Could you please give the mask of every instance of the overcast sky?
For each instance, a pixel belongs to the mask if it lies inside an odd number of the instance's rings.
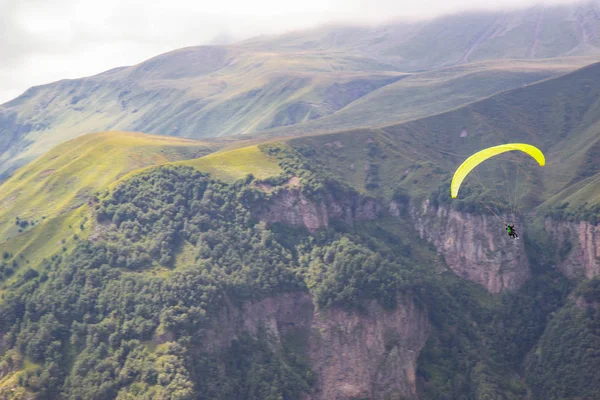
[[[164,1],[144,0],[0,0],[0,104],[17,96],[29,87],[62,79],[92,75],[118,66],[133,65],[158,54],[181,47],[211,43],[218,37],[242,39],[259,34],[275,33],[333,22],[347,22],[376,23],[396,17],[423,18],[472,9],[479,2],[478,9],[505,8],[541,2],[533,0],[291,0],[168,0]],[[551,0],[547,2],[571,2],[568,0]]]

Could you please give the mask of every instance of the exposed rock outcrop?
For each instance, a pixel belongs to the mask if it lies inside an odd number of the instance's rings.
[[[566,276],[571,277],[578,275],[583,275],[587,278],[592,278],[600,275],[600,225],[594,225],[585,221],[577,222],[557,221],[547,218],[545,221],[545,228],[548,233],[555,244],[554,248],[560,261],[557,266]]]
[[[433,244],[439,253],[443,255],[448,266],[459,276],[482,285],[491,293],[495,293],[519,288],[529,278],[531,273],[522,240],[513,240],[508,237],[501,223],[485,216],[459,212],[445,206],[433,207],[428,200],[417,206],[412,204],[409,208],[409,214],[421,238],[425,239]],[[391,213],[395,213],[400,206],[396,205],[389,208]]]
[[[306,293],[297,292],[283,294],[252,303],[247,303],[240,307],[229,303],[204,333],[204,350],[215,351],[228,347],[243,331],[255,335],[260,325],[264,327],[273,339],[273,346],[279,345],[285,334],[292,331],[306,336],[308,345],[307,351],[311,362],[311,368],[316,377],[316,384],[312,393],[304,395],[306,400],[338,400],[358,398],[383,399],[417,398],[416,389],[416,364],[419,353],[427,338],[430,330],[426,312],[407,299],[400,299],[395,310],[385,310],[374,301],[366,302],[363,311],[350,311],[334,308],[316,313],[312,297]]]
[[[350,193],[340,196],[336,196],[328,191],[320,200],[313,200],[304,195],[300,188],[291,187],[278,193],[257,212],[259,218],[269,223],[278,222],[284,223],[294,226],[303,226],[311,232],[328,226],[331,220],[335,219],[351,224],[357,221],[366,220],[373,220],[377,218],[381,209],[380,203],[375,199],[361,196],[355,193]]]
[[[332,309],[319,313],[314,316],[309,344],[313,370],[318,379],[314,392],[306,399],[317,400],[337,400],[358,398],[379,399],[408,399],[417,398],[416,383],[416,365],[418,356],[428,337],[430,328],[426,313],[415,305],[411,300],[398,301],[398,307],[394,310],[388,311],[383,309],[374,301],[367,303],[364,312],[350,311]]]
[[[230,346],[232,340],[237,338],[243,331],[255,336],[258,331],[259,327],[264,327],[274,341],[274,345],[279,344],[282,336],[290,329],[303,330],[308,334],[312,323],[314,308],[312,298],[308,293],[296,292],[267,298],[258,302],[246,303],[240,307],[228,302],[222,312],[212,319],[211,327],[204,332],[203,339],[204,350],[211,351],[219,350]]]

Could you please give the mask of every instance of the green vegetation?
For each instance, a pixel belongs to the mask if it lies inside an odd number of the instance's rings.
[[[509,212],[507,195],[518,187],[522,211],[540,210],[540,216],[552,216],[557,219],[584,220],[597,224],[600,205],[597,162],[598,102],[600,87],[594,77],[600,69],[599,63],[566,76],[504,93],[450,112],[407,123],[375,129],[364,129],[291,139],[288,143],[322,169],[339,177],[349,185],[385,198],[416,204],[422,199],[429,199],[432,205],[444,204],[464,212],[492,215],[485,205],[497,212]],[[546,249],[554,244],[542,241],[543,234],[527,227],[526,244],[535,276],[517,293],[508,293],[492,299],[478,287],[448,274],[439,279],[427,278],[417,292],[428,310],[435,329],[419,358],[420,392],[423,398],[441,399],[466,398],[480,399],[487,398],[522,399],[533,393],[534,398],[592,398],[596,395],[594,353],[596,333],[589,327],[596,317],[572,305],[565,305],[573,285],[555,271],[555,253]],[[458,200],[450,200],[449,187],[452,172],[469,155],[487,146],[510,142],[525,142],[540,146],[546,155],[547,166],[535,169],[514,156],[501,157],[478,171],[462,189]],[[341,284],[338,291],[322,292],[321,298],[332,302],[338,297],[351,298],[352,291],[343,292]],[[360,281],[360,275],[354,279],[350,271],[342,269],[335,279],[343,281]],[[563,259],[574,247],[567,241],[556,253]],[[565,367],[559,362],[565,351],[571,351]],[[554,354],[549,358],[542,358],[546,348]],[[547,321],[554,321],[556,328],[547,327]],[[568,336],[560,331],[570,325]],[[508,189],[507,182],[514,182],[515,186]],[[517,170],[521,178],[517,187]],[[579,374],[582,368],[590,373]],[[553,364],[546,368],[545,360]]]
[[[301,275],[309,271],[309,281],[324,307],[352,299],[358,305],[362,299],[376,298],[391,308],[394,299],[381,299],[378,290],[399,290],[392,283],[402,281],[402,267],[389,251],[377,249],[377,241],[342,231],[327,233],[317,241],[304,230],[292,237],[271,229],[253,218],[252,208],[267,201],[268,195],[255,187],[252,176],[229,185],[184,166],[164,166],[143,172],[126,180],[94,207],[97,223],[107,226],[99,243],[80,240],[73,251],[60,252],[43,262],[38,272],[30,268],[13,280],[0,308],[1,325],[6,327],[4,349],[16,352],[37,365],[35,369],[23,372],[13,363],[10,369],[19,375],[18,384],[42,398],[113,398],[117,396],[143,398],[189,398],[200,392],[215,398],[293,398],[309,389],[312,382],[302,349],[285,340],[279,350],[267,346],[267,332],[251,338],[243,336],[219,353],[203,353],[201,332],[211,329],[210,321],[230,302],[237,304],[285,292],[306,291],[308,287]],[[193,246],[194,257],[185,264],[174,263],[179,248]],[[290,171],[298,158],[281,156]],[[168,274],[154,275],[147,273],[158,267],[167,268]],[[294,170],[294,175],[309,176],[315,172]],[[25,319],[18,324],[22,310],[27,310]],[[318,196],[320,192],[316,189],[306,193]],[[147,341],[163,344],[148,347]],[[340,280],[348,282],[343,289]],[[287,151],[282,147],[272,151]]]
[[[541,339],[527,361],[527,378],[537,397],[551,400],[569,398],[578,399],[597,398],[600,394],[598,383],[600,371],[599,351],[600,347],[600,280],[596,279],[583,283],[574,293],[573,300],[554,315]]]
[[[184,167],[164,167],[132,178],[115,190],[114,194],[97,206],[97,217],[100,223],[109,219],[114,224],[105,232],[106,240],[96,244],[82,240],[70,256],[56,256],[42,264],[42,275],[25,274],[12,285],[12,290],[2,307],[2,326],[12,326],[9,345],[42,366],[19,380],[22,386],[47,398],[66,397],[101,398],[132,395],[148,398],[165,397],[188,398],[196,389],[195,368],[210,361],[210,356],[198,358],[186,355],[200,340],[197,333],[207,319],[222,307],[226,296],[236,300],[261,297],[280,291],[303,290],[303,285],[290,265],[291,252],[276,244],[270,232],[252,220],[244,200],[254,189],[246,188],[248,195],[238,192],[244,185],[231,186],[211,180],[205,175]],[[261,398],[262,389],[251,385],[263,385],[263,380],[250,377],[241,380],[235,388],[235,368],[220,378],[236,390],[248,395],[258,389],[256,397],[239,396],[246,398]],[[193,263],[174,267],[174,250],[184,241],[194,245],[196,257]],[[166,277],[156,277],[126,271],[145,271],[154,265],[162,265],[173,270]],[[167,342],[153,351],[144,347],[144,341],[171,335],[178,343]],[[249,353],[248,365],[239,367],[247,373],[267,355]],[[296,390],[293,381],[281,378],[281,388],[274,381],[272,390],[284,392]],[[25,325],[15,324],[19,309],[24,306],[30,310]],[[280,374],[277,364],[265,366]],[[245,357],[242,353],[232,353],[237,357]]]
[[[0,252],[9,251],[16,257],[24,255],[35,266],[44,258],[50,257],[56,250],[57,242],[69,250],[73,248],[77,239],[85,239],[92,231],[92,218],[88,206],[95,201],[96,193],[103,190],[117,179],[130,171],[150,165],[162,164],[181,159],[194,158],[212,151],[214,146],[188,140],[126,132],[109,132],[86,135],[58,146],[40,158],[21,169],[0,186]]]
[[[57,248],[57,243],[66,249],[72,249],[75,245],[77,240],[86,238],[90,231],[82,231],[77,227],[83,224],[92,225],[92,216],[86,204],[76,209],[71,211],[67,211],[36,226],[0,244],[0,251],[7,251],[11,253],[11,259],[21,265],[24,261],[36,266],[45,258],[49,257],[55,253]]]
[[[522,378],[522,362],[536,345],[544,332],[547,320],[564,305],[572,285],[548,265],[537,242],[527,244],[539,252],[532,251],[530,258],[534,275],[525,286],[515,293],[505,293],[495,298],[489,298],[481,287],[458,278],[451,274],[445,274],[419,296],[430,311],[430,318],[434,326],[434,332],[420,355],[417,372],[424,378],[420,389],[426,399],[452,399],[461,397],[479,399],[494,398],[515,400],[526,398],[532,381],[524,382]],[[548,397],[541,396],[535,398],[543,399]]]
[[[541,20],[535,11],[499,16],[495,14],[469,15],[411,24],[392,24],[387,30],[350,27],[311,30],[296,34],[261,38],[229,46],[201,46],[184,48],[160,55],[135,66],[118,68],[87,78],[62,81],[31,88],[19,97],[0,106],[0,180],[53,147],[87,132],[106,130],[137,131],[190,138],[213,137],[253,133],[301,134],[388,125],[446,111],[493,94],[559,75],[596,61],[598,52],[593,31],[588,32],[584,43],[577,24],[565,19],[565,15],[581,15],[581,24],[595,26],[594,11],[566,10],[556,13],[546,12]],[[566,34],[571,40],[558,40],[555,30]],[[490,36],[491,31],[504,33]]]
[[[284,124],[296,123],[330,114],[367,93],[402,78],[407,75],[389,66],[364,57],[348,57],[347,53],[324,56],[319,52],[310,53],[264,52],[242,47],[211,47],[188,48],[161,55],[138,65],[84,79],[32,88],[15,100],[0,106],[0,131],[6,139],[0,140],[0,173],[3,178],[14,169],[44,153],[47,149],[87,132],[103,130],[136,131],[159,134],[166,132],[173,136],[198,138],[245,134]],[[44,107],[48,95],[53,97],[53,107]],[[152,67],[158,61],[160,68]],[[134,85],[124,83],[133,81]]]
[[[73,251],[60,252],[42,263],[40,270],[26,269],[13,279],[0,310],[2,326],[7,326],[4,362],[14,378],[10,383],[42,398],[192,398],[200,395],[212,398],[297,398],[315,383],[305,355],[306,332],[299,331],[300,341],[285,338],[278,347],[269,346],[269,333],[263,326],[256,335],[243,334],[227,347],[207,353],[203,333],[214,329],[212,322],[228,306],[285,293],[311,291],[319,308],[336,306],[361,309],[364,300],[375,299],[388,309],[396,306],[396,293],[411,294],[429,311],[434,330],[418,362],[423,398],[454,398],[458,396],[522,398],[527,388],[516,379],[515,370],[543,332],[547,315],[561,307],[569,288],[545,266],[521,292],[490,300],[483,289],[445,273],[440,276],[434,255],[397,225],[374,220],[356,229],[342,224],[316,235],[279,225],[268,226],[254,219],[252,210],[275,194],[262,191],[252,176],[227,184],[189,167],[170,165],[140,172],[118,185],[111,194],[94,206],[95,219],[106,228],[99,243],[80,239]],[[305,195],[317,198],[329,191],[352,191],[349,187],[338,183],[289,146],[271,144],[263,149],[281,164],[284,175],[266,180],[277,189],[295,175],[306,185]],[[15,356],[31,361],[33,368],[12,360]],[[400,188],[393,195],[398,202],[407,197]],[[16,323],[23,310],[27,310],[22,323]],[[183,248],[190,255],[178,259]],[[152,274],[159,268],[167,273]]]
[[[540,378],[538,365],[528,360],[527,381],[521,380],[523,362],[542,342],[547,320],[564,305],[572,286],[551,268],[549,258],[539,258],[543,244],[528,241],[535,276],[518,292],[491,297],[480,287],[445,271],[433,251],[410,230],[406,212],[397,219],[384,218],[352,225],[332,222],[331,228],[311,234],[303,229],[257,221],[255,212],[284,190],[295,187],[312,200],[359,195],[351,186],[357,182],[364,196],[381,194],[405,206],[417,195],[428,193],[423,186],[411,182],[433,176],[448,177],[432,164],[410,161],[409,178],[401,177],[393,189],[384,185],[368,188],[375,178],[366,171],[356,182],[337,180],[337,160],[326,162],[319,157],[330,150],[325,146],[310,146],[297,140],[217,153],[233,164],[221,173],[226,182],[199,170],[223,161],[197,159],[183,165],[166,165],[127,175],[107,194],[99,195],[89,207],[77,209],[82,220],[67,218],[61,224],[74,239],[55,242],[47,259],[28,264],[28,251],[15,255],[9,247],[2,251],[1,276],[5,283],[0,306],[0,325],[5,328],[1,362],[7,375],[1,386],[44,398],[140,398],[293,399],[310,390],[315,381],[306,354],[308,331],[297,328],[274,347],[269,329],[259,325],[257,333],[242,332],[216,348],[210,339],[226,309],[286,293],[311,293],[318,308],[341,307],[360,310],[366,300],[375,300],[388,309],[395,308],[398,294],[414,299],[428,313],[433,330],[418,360],[419,393],[423,399],[487,398],[521,399]],[[388,162],[395,148],[382,145],[386,135],[349,139],[341,135],[326,143],[356,149],[356,159],[381,166],[376,176],[382,183],[392,180]],[[430,201],[444,201],[441,192],[430,191]],[[554,389],[540,385],[540,397]],[[58,217],[33,228],[41,231]],[[90,229],[96,231],[94,242],[86,239]],[[595,298],[590,288],[581,290],[590,299]],[[565,391],[578,382],[565,380]],[[478,188],[466,185],[465,196]],[[15,226],[25,219],[12,219]]]
[[[600,63],[567,75],[509,91],[443,113],[400,124],[294,138],[270,143],[255,138],[244,145],[223,140],[207,143],[128,133],[100,133],[73,139],[15,173],[0,189],[0,397],[55,399],[296,399],[311,391],[316,381],[307,352],[309,328],[291,323],[276,332],[266,321],[244,321],[243,308],[260,301],[310,294],[318,311],[333,307],[361,312],[366,302],[375,301],[387,310],[396,308],[399,299],[407,299],[428,317],[432,329],[418,359],[416,380],[420,399],[570,399],[598,397],[598,280],[567,281],[554,267],[574,249],[568,240],[554,252],[539,226],[525,226],[523,238],[533,276],[520,290],[494,295],[450,272],[436,253],[414,230],[409,211],[422,200],[468,213],[489,213],[483,202],[500,212],[509,212],[501,194],[512,196],[506,184],[530,166],[513,155],[498,160],[462,188],[460,200],[450,202],[448,187],[452,172],[469,155],[485,146],[521,140],[541,147],[548,159],[547,167],[535,170],[519,187],[525,209],[539,212],[535,224],[545,216],[597,223],[600,204],[598,154]],[[403,97],[402,109],[395,115],[385,106],[363,122],[402,120],[435,96],[437,102],[425,113],[436,112],[570,69],[590,59],[484,63],[411,74],[398,72],[388,44],[381,44],[376,62],[360,44],[351,56],[342,49],[327,57],[331,44],[311,44],[292,35],[279,40],[294,51],[280,52],[262,49],[266,42],[249,42],[236,49],[219,47],[186,49],[157,57],[163,69],[147,69],[147,63],[81,81],[82,91],[104,79],[119,83],[122,74],[152,83],[141,98],[127,91],[119,92],[115,104],[101,103],[97,98],[112,98],[112,83],[85,98],[67,84],[54,101],[78,108],[83,122],[64,110],[53,129],[71,126],[63,135],[42,135],[42,121],[55,115],[48,109],[31,118],[30,147],[1,142],[19,151],[2,155],[2,162],[35,155],[51,141],[61,141],[95,124],[110,125],[116,115],[123,125],[190,136],[253,132],[285,126],[333,128],[334,117],[352,114],[351,126],[369,110]],[[379,201],[382,206],[369,221],[334,221],[316,232],[258,219],[270,205],[288,191],[301,194],[301,202],[326,202],[335,199]],[[491,47],[499,46],[508,54],[525,51],[523,46],[510,47],[512,33],[465,48],[466,36],[448,35],[449,45],[416,61],[430,67],[451,59],[486,59]],[[52,86],[34,89],[5,106],[25,119]],[[427,25],[421,35],[426,43],[444,27]],[[546,32],[540,39],[540,55],[554,37]],[[173,90],[168,80],[186,86],[187,91]],[[386,346],[398,339],[389,331]],[[401,45],[407,55],[419,49]],[[522,33],[530,28],[520,25],[514,31]],[[521,166],[505,172],[504,164]],[[390,199],[396,201],[397,209],[388,208]],[[158,106],[151,99],[165,95]],[[488,27],[485,17],[476,26]]]
[[[376,298],[384,307],[393,308],[396,304],[396,293],[402,289],[402,273],[404,269],[401,263],[395,262],[371,250],[363,245],[353,243],[346,237],[327,246],[314,249],[306,260],[302,260],[308,267],[308,286],[314,294],[318,305],[322,307],[340,306],[350,308],[360,307],[361,301],[368,298]]]
[[[298,124],[270,129],[277,134],[299,134],[341,131],[347,129],[378,127],[416,119],[444,112],[487,97],[499,92],[519,87],[569,72],[592,61],[583,63],[581,59],[561,59],[549,61],[520,61],[522,60],[480,62],[425,71],[412,75],[373,91],[332,114]]]
[[[587,203],[580,204],[577,208],[573,207],[569,207],[570,203],[568,202],[563,202],[546,212],[546,216],[550,217],[556,220],[577,221],[586,221],[595,226],[600,220],[600,203],[589,208]]]
[[[450,202],[449,191],[443,187],[450,181],[453,172],[467,157],[483,148],[504,143],[530,143],[540,148],[546,156],[547,166],[539,167],[524,155],[506,154],[489,160],[473,171],[455,203],[465,211],[492,213],[483,206],[488,205],[497,213],[510,204],[519,203],[521,212],[538,207],[542,214],[553,215],[568,201],[570,205],[564,211],[566,217],[593,221],[597,216],[596,206],[600,204],[597,133],[600,128],[600,104],[596,101],[600,93],[600,85],[595,77],[600,73],[600,64],[594,64],[563,76],[505,92],[451,111],[410,122],[378,128],[362,129],[290,139],[288,143],[313,162],[352,186],[386,198],[391,198],[395,189],[400,187],[414,200],[429,198],[439,203]],[[519,201],[514,201],[515,192]]]
[[[232,182],[243,178],[250,173],[258,179],[265,179],[277,175],[283,172],[276,161],[261,151],[258,146],[249,146],[244,148],[214,153],[204,157],[175,163],[177,165],[186,165],[191,166],[199,170],[210,174],[216,178],[225,181]]]

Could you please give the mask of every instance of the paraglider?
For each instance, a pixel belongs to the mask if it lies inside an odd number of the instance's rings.
[[[545,156],[538,148],[532,145],[521,143],[510,143],[484,149],[468,157],[457,169],[452,179],[450,189],[452,198],[456,198],[462,183],[470,172],[483,162],[490,158],[506,152],[517,150],[524,152],[533,158],[541,166],[545,166]],[[505,221],[505,228],[511,238],[516,239],[518,236],[514,228],[514,222],[510,225]]]
[[[542,152],[536,147],[531,145],[519,143],[511,143],[492,147],[479,151],[468,158],[459,166],[454,175],[451,184],[451,197],[456,199],[460,187],[463,181],[470,172],[477,166],[484,161],[492,157],[509,151],[518,150],[524,152],[534,158],[540,166],[545,166],[545,158]]]

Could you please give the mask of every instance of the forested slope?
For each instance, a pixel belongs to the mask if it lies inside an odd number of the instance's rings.
[[[598,170],[597,158],[600,63],[569,74],[502,93],[440,114],[400,124],[276,140],[219,150],[220,144],[125,133],[92,134],[73,140],[70,152],[61,146],[20,170],[0,186],[3,214],[0,271],[0,396],[7,398],[74,399],[206,399],[314,399],[502,399],[593,398],[597,393],[597,294]],[[463,158],[485,146],[516,141],[531,143],[543,149],[549,162],[523,188],[524,202],[518,217],[521,239],[513,242],[480,203],[493,194],[466,184],[463,199],[449,201],[448,178]]]
[[[27,254],[3,263],[2,270],[17,264],[12,280],[4,282],[0,311],[4,353],[1,367],[3,395],[18,398],[154,398],[293,399],[308,394],[319,400],[327,393],[349,399],[352,393],[369,398],[400,398],[449,399],[457,397],[523,399],[530,389],[541,396],[549,391],[538,379],[555,376],[531,364],[523,381],[522,363],[529,352],[553,339],[552,328],[544,332],[549,317],[566,303],[573,284],[554,270],[540,249],[549,244],[526,238],[534,276],[519,290],[491,296],[483,287],[455,276],[430,246],[419,238],[406,211],[392,212],[389,201],[400,211],[412,202],[400,188],[390,199],[374,197],[338,180],[325,166],[310,160],[284,143],[259,146],[264,155],[276,160],[282,172],[259,181],[251,175],[228,184],[186,165],[163,166],[131,175],[89,205],[94,217],[90,239],[77,238],[74,251],[58,251],[39,265],[26,264]],[[353,352],[370,347],[373,340],[381,340],[381,353],[373,361],[391,363],[387,372],[372,370],[374,376],[346,375],[346,389],[327,387],[330,372],[342,373],[336,365],[324,368],[324,347]],[[301,217],[319,216],[322,225],[314,232],[304,223],[276,222],[269,208],[279,209],[285,203]],[[361,320],[368,332],[362,342],[341,346],[332,338],[344,334],[346,321]],[[376,333],[373,327],[400,311],[409,325]],[[392,372],[399,368],[416,377],[414,381]],[[575,382],[565,381],[565,393],[573,393]],[[327,324],[317,316],[327,312],[331,319]],[[304,206],[293,209],[290,199],[296,199]],[[346,369],[361,368],[346,359]],[[576,358],[571,365],[576,370],[583,365]],[[381,311],[373,311],[373,301]]]

